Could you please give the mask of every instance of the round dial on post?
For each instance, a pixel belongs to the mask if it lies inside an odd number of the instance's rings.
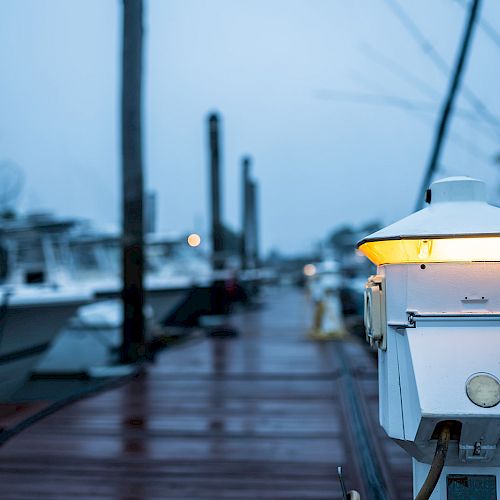
[[[467,395],[472,402],[478,406],[487,408],[496,406],[500,401],[500,381],[494,376],[487,373],[478,373],[471,376],[466,383],[466,391]]]

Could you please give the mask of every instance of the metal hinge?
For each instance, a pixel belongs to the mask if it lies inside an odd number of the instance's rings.
[[[488,320],[493,319],[500,319],[500,313],[493,312],[479,313],[469,312],[471,313],[426,313],[428,312],[422,313],[417,311],[407,310],[407,322],[394,322],[392,321],[388,322],[388,326],[398,329],[416,328],[417,319],[457,319],[461,320],[466,319],[470,320],[479,319],[484,319]]]
[[[364,319],[366,334],[366,339],[371,346],[375,346],[382,350],[386,350],[386,314],[384,276],[375,275],[369,277],[365,287],[364,299],[365,305]]]

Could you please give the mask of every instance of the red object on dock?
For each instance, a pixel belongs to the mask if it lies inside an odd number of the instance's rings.
[[[33,417],[49,407],[54,401],[34,401],[32,402],[12,402],[0,403],[0,432],[8,431],[21,424],[31,417]]]
[[[285,499],[327,499],[342,498],[336,467],[342,465],[348,489],[359,489],[363,498],[367,498],[363,477],[349,433],[349,416],[341,394],[342,372],[335,352],[337,344],[333,342],[312,342],[305,339],[311,314],[300,292],[289,289],[275,289],[265,293],[266,307],[234,315],[231,322],[242,332],[238,338],[200,338],[161,353],[146,374],[120,387],[77,402],[46,418],[7,442],[0,450],[0,477],[3,499],[58,499],[81,498],[106,499]],[[411,462],[404,452],[387,438],[377,424],[377,381],[374,360],[363,344],[355,341],[342,343],[352,363],[353,371],[374,438],[388,476],[392,476],[391,495],[399,500],[411,499]]]

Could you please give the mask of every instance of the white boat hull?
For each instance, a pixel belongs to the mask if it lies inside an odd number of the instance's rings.
[[[152,318],[153,322],[160,323],[171,310],[189,293],[190,287],[180,288],[159,287],[148,287],[145,292],[145,296],[146,306],[150,306],[152,309]],[[121,292],[115,289],[116,290],[102,290],[95,294],[97,299],[119,299]]]
[[[50,346],[51,342],[62,328],[68,319],[84,301],[79,299],[78,301],[46,302],[42,304],[30,303],[0,306],[0,401],[6,400],[28,380],[32,369],[38,362]]]
[[[113,365],[118,362],[118,355],[121,343],[122,306],[118,299],[114,299],[84,307],[85,311],[80,310],[75,322],[61,333],[36,368],[36,373],[42,375],[80,374],[85,373],[91,375],[94,369]],[[148,290],[146,294],[146,303],[148,307],[148,321],[159,323],[188,293],[188,289],[159,289],[157,290]],[[111,292],[101,294],[107,297],[116,295]]]

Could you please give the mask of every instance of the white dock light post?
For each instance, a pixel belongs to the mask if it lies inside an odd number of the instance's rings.
[[[378,347],[379,369],[379,419],[388,434],[413,456],[414,493],[418,499],[500,499],[500,209],[487,204],[484,182],[466,177],[453,177],[434,182],[427,194],[427,207],[363,239],[357,247],[378,266],[376,275],[368,280],[365,293],[365,322],[368,341]]]

